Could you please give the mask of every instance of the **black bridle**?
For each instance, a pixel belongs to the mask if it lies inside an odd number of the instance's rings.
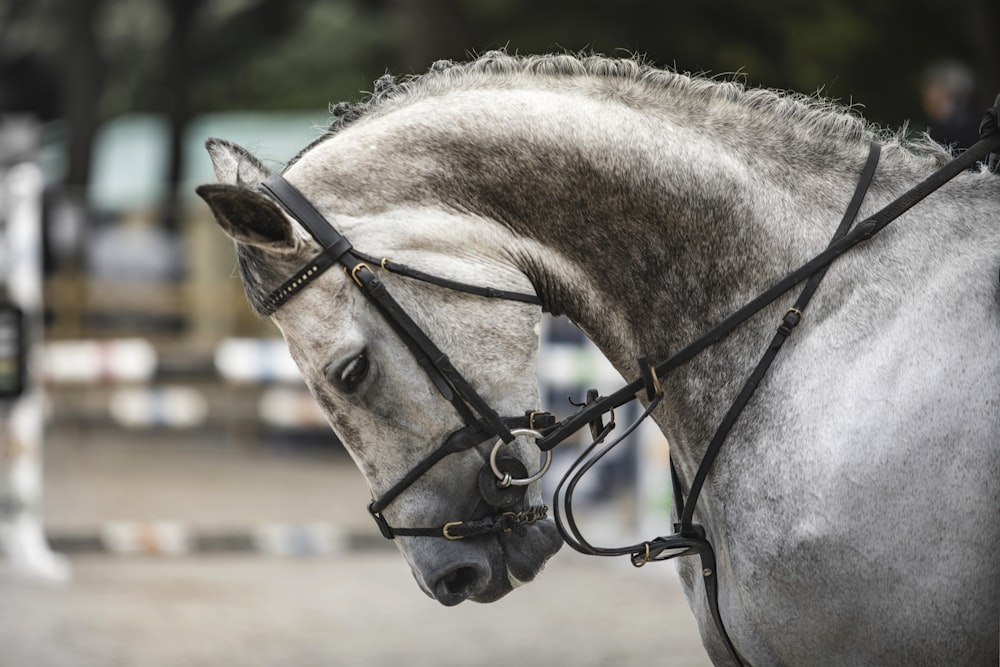
[[[520,416],[503,417],[498,415],[391,295],[375,272],[380,269],[447,288],[480,296],[541,305],[536,295],[470,285],[430,275],[384,258],[380,260],[360,252],[324,218],[300,192],[279,174],[262,182],[262,189],[272,197],[313,236],[323,249],[265,299],[265,314],[270,315],[332,266],[339,264],[409,349],[441,395],[453,406],[465,425],[448,436],[439,447],[418,463],[402,478],[380,496],[369,503],[368,508],[383,535],[389,539],[399,536],[435,536],[453,539],[524,530],[523,526],[546,517],[548,509],[543,505],[516,509],[522,502],[527,485],[541,477],[551,458],[550,452],[542,469],[529,477],[523,464],[516,458],[497,455],[501,446],[512,442],[518,436],[540,438],[542,431],[551,428],[556,421],[551,414],[533,409]],[[493,437],[499,439],[492,451],[489,463],[480,474],[480,493],[485,504],[501,511],[489,516],[447,522],[441,527],[390,527],[382,511],[418,479],[448,455],[470,449]]]
[[[682,350],[654,367],[644,356],[638,359],[640,377],[606,397],[589,390],[586,403],[572,416],[557,423],[551,414],[534,410],[518,417],[500,417],[479,395],[440,350],[389,294],[374,267],[462,292],[541,305],[538,296],[479,287],[436,277],[384,259],[378,260],[355,250],[295,188],[278,175],[261,184],[320,244],[323,250],[268,297],[266,310],[269,315],[333,265],[339,263],[412,352],[442,396],[451,403],[465,424],[368,507],[384,536],[436,536],[453,539],[524,530],[524,525],[546,517],[547,508],[542,505],[519,511],[507,510],[521,502],[524,486],[544,474],[553,448],[587,425],[594,440],[563,477],[556,490],[555,520],[567,544],[583,553],[605,556],[629,555],[634,566],[686,555],[699,555],[710,612],[734,662],[743,663],[724,626],[718,602],[718,581],[714,551],[702,526],[694,523],[694,513],[701,490],[726,438],[788,337],[802,321],[805,309],[831,264],[846,251],[869,239],[945,183],[985,158],[995,169],[996,158],[989,155],[1000,148],[996,106],[984,122],[982,140],[891,203],[851,229],[873,177],[881,150],[873,143],[854,194],[829,246]],[[607,548],[592,546],[581,533],[572,514],[572,495],[578,481],[609,451],[623,441],[658,405],[663,395],[660,383],[667,375],[725,337],[799,283],[806,283],[793,305],[786,312],[766,352],[749,377],[709,443],[685,498],[672,458],[670,467],[678,516],[674,534],[623,547]],[[387,505],[447,455],[471,448],[493,437],[499,438],[491,453],[491,464],[480,472],[479,487],[486,504],[501,511],[485,518],[456,521],[434,528],[391,528],[381,514]],[[517,435],[529,435],[547,456],[543,469],[528,477],[520,460],[497,456],[502,445],[511,443]],[[615,427],[614,410],[644,395],[647,405],[640,417],[613,441],[598,448]],[[564,509],[560,510],[558,499],[562,492]]]

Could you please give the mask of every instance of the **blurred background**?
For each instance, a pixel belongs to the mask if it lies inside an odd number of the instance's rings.
[[[693,623],[667,565],[651,575],[562,554],[539,582],[488,608],[443,610],[421,597],[397,554],[381,541],[364,510],[368,491],[304,390],[273,327],[250,314],[234,271],[234,253],[192,188],[215,179],[202,145],[210,135],[242,143],[276,169],[323,131],[330,103],[361,98],[381,74],[420,74],[436,59],[463,59],[497,47],[521,54],[586,50],[612,55],[644,54],[652,63],[690,72],[737,73],[749,84],[820,94],[856,106],[873,123],[930,135],[959,149],[974,142],[980,117],[1000,88],[1000,6],[993,0],[773,0],[769,2],[614,0],[0,0],[0,665],[389,664],[564,664],[705,664]],[[596,471],[584,492],[592,532],[611,541],[667,532],[666,442],[649,428],[636,445]],[[567,322],[549,320],[539,374],[548,408],[564,414],[589,385],[611,390],[619,378]],[[493,633],[498,626],[522,639],[486,653],[477,642],[456,642],[455,633]],[[547,647],[525,657],[524,643]],[[377,632],[359,619],[382,618]]]

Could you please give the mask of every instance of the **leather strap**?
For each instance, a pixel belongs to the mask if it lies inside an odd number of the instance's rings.
[[[379,259],[354,249],[349,241],[328,223],[323,215],[295,188],[279,174],[264,181],[260,187],[282,204],[283,208],[304,226],[323,248],[319,254],[304,265],[264,300],[264,315],[271,315],[289,300],[332,266],[341,261],[348,269],[362,263],[410,278],[452,290],[489,298],[515,301],[537,305],[542,303],[537,295],[498,289],[492,287],[473,285],[432,275],[386,258]],[[351,261],[342,261],[349,251],[353,256]]]
[[[275,175],[264,181],[261,186],[320,243],[324,250],[300,274],[299,278],[288,281],[268,298],[268,302],[280,306],[313,280],[327,268],[338,262],[344,266],[366,297],[380,312],[410,350],[443,397],[451,403],[466,424],[477,424],[481,420],[506,442],[513,440],[513,436],[497,415],[454,367],[448,358],[426,335],[389,293],[374,272],[373,268],[352,251],[352,246],[340,233],[336,231],[300,192],[280,175]]]
[[[507,511],[479,519],[449,522],[437,527],[403,528],[392,528],[379,516],[376,520],[384,537],[391,539],[398,537],[443,537],[450,540],[456,540],[512,532],[522,536],[527,533],[525,526],[547,518],[548,506],[538,504],[523,511]]]
[[[368,507],[369,512],[374,514],[379,513],[420,477],[447,455],[467,450],[495,435],[481,425],[468,425],[452,433],[437,449],[415,466],[401,479],[377,499],[372,501]],[[556,419],[550,413],[530,412],[521,417],[504,417],[500,419],[510,430],[526,428],[542,429],[553,424]]]
[[[302,267],[289,279],[270,294],[265,301],[265,314],[270,315],[332,266],[339,262],[347,266],[354,266],[358,261],[345,261],[345,256],[349,254],[353,248],[349,241],[328,223],[322,214],[295,188],[279,175],[275,175],[261,183],[260,188],[281,204],[282,208],[300,223],[320,245],[324,250]]]
[[[979,130],[981,139],[986,139],[1000,135],[1000,94],[998,94],[992,107],[987,110],[980,124]],[[1000,149],[995,149],[985,157],[984,161],[987,166],[992,172],[997,173],[1000,169]]]
[[[380,266],[383,270],[455,291],[472,294],[480,297],[516,301],[536,305],[542,305],[541,299],[537,295],[497,289],[487,286],[472,285],[436,276],[393,261],[388,258],[377,259],[373,256],[354,251],[357,255],[365,261]]]
[[[264,315],[271,315],[275,312],[290,299],[339,261],[344,254],[351,249],[351,245],[345,237],[325,249],[297,271],[287,280],[267,297],[264,302]]]

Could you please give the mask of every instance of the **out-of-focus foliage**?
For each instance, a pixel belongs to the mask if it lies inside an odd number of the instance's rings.
[[[359,94],[379,73],[421,71],[435,58],[460,58],[498,46],[522,53],[589,49],[608,54],[642,53],[658,64],[692,71],[745,73],[750,83],[824,94],[865,103],[873,116],[892,124],[913,116],[920,72],[930,62],[944,58],[960,59],[972,67],[983,85],[983,99],[997,84],[997,35],[989,35],[990,25],[1000,29],[1000,9],[990,0],[771,0],[763,3],[681,0],[218,0],[7,0],[0,4],[1,107],[33,107],[48,115],[58,115],[64,62],[74,56],[63,47],[70,33],[93,28],[106,73],[99,108],[104,117],[130,110],[154,110],[163,103],[170,35],[178,6],[190,6],[194,16],[188,56],[192,102],[199,111],[239,108],[307,108]],[[68,23],[68,5],[92,4],[91,27]]]
[[[674,0],[301,0],[1,0],[0,5],[0,111],[27,111],[45,118],[66,118],[71,139],[70,180],[85,182],[88,139],[103,120],[131,111],[164,112],[177,132],[197,113],[224,110],[321,109],[331,102],[357,98],[382,72],[419,73],[438,58],[461,59],[497,47],[520,53],[591,50],[610,55],[642,54],[656,64],[711,74],[739,73],[751,84],[820,94],[862,106],[865,116],[891,128],[908,121],[922,128],[920,76],[928,64],[944,59],[963,61],[977,78],[976,108],[983,108],[1000,87],[1000,5],[994,0],[775,0],[765,2]]]
[[[467,48],[479,49],[508,44],[512,51],[535,52],[563,48],[574,50],[589,48],[611,55],[621,51],[647,54],[654,63],[684,70],[717,74],[740,72],[753,84],[812,93],[863,104],[869,117],[886,125],[897,125],[909,119],[920,121],[920,76],[927,64],[948,58],[966,63],[979,78],[982,105],[1000,90],[1000,5],[993,0],[773,0],[751,3],[726,0],[708,3],[691,0],[580,0],[538,3],[527,0],[484,0],[457,3],[468,10]]]

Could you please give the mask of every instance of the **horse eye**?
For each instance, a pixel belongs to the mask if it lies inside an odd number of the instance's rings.
[[[363,352],[349,361],[341,367],[337,374],[338,383],[343,391],[350,393],[356,391],[361,383],[367,375],[369,368],[369,362],[365,352]]]

